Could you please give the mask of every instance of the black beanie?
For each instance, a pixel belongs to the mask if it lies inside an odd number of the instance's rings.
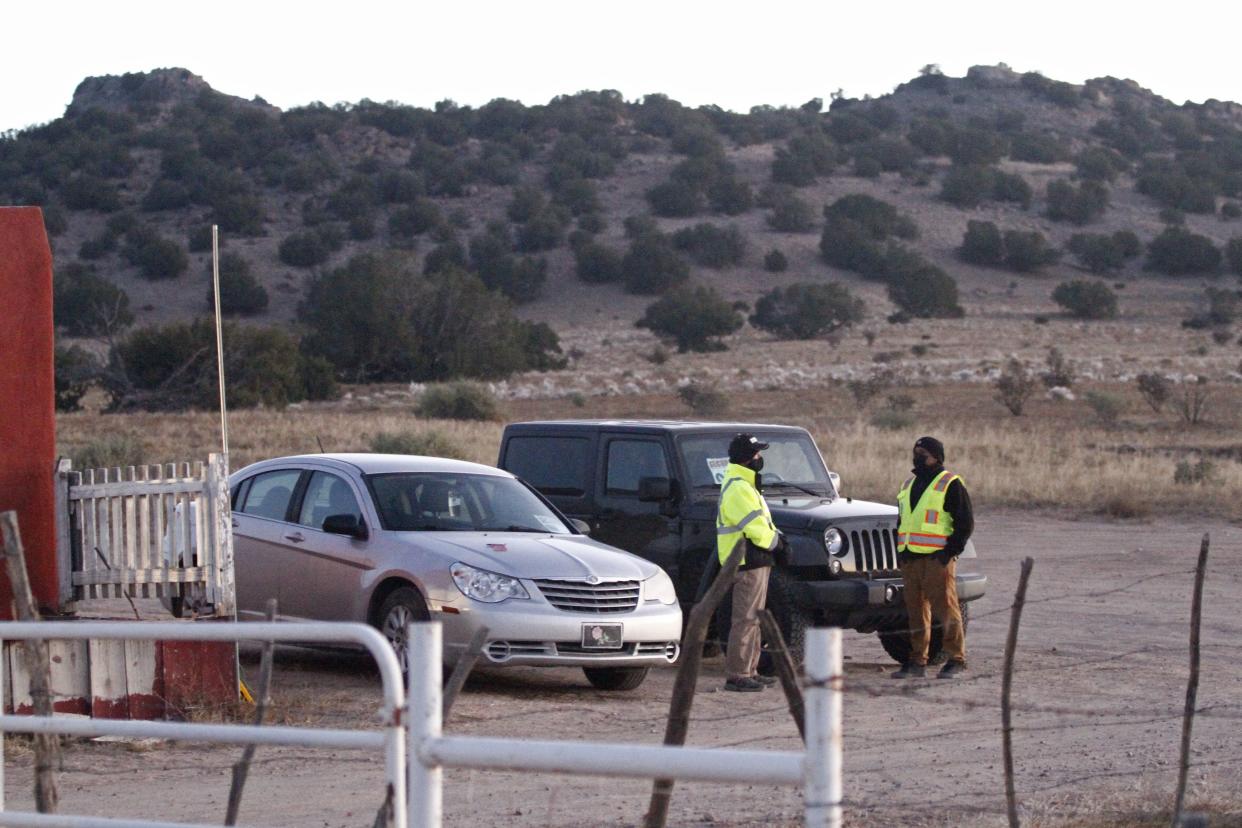
[[[915,442],[914,447],[924,449],[940,463],[944,462],[945,455],[944,446],[942,442],[935,438],[930,436],[925,436],[920,438]]]

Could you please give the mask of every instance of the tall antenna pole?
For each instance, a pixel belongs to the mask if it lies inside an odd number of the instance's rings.
[[[220,285],[218,225],[212,224],[212,265],[217,351],[218,379],[220,406],[222,450],[227,474],[229,450],[228,427],[225,382]]]

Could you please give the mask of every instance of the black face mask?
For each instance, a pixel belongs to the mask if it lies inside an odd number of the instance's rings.
[[[755,458],[749,463],[748,462],[747,467],[756,472],[761,471],[764,467],[764,458],[760,456]]]

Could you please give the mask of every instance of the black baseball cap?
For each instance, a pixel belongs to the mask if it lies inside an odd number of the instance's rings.
[[[750,433],[740,433],[731,440],[728,451],[729,461],[738,464],[748,463],[758,452],[769,448],[769,443],[763,442]]]

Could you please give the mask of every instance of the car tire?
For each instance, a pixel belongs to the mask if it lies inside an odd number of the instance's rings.
[[[631,691],[638,688],[644,681],[649,671],[649,667],[612,667],[608,668],[592,667],[582,667],[584,674],[593,687],[599,690],[610,691]]]
[[[377,627],[389,642],[397,656],[403,674],[408,674],[409,668],[406,629],[409,623],[429,620],[430,615],[425,602],[418,590],[412,587],[401,587],[390,593],[381,606],[377,618]]]
[[[881,644],[890,657],[900,664],[908,663],[912,649],[909,636],[908,621],[904,621],[898,626],[885,628],[877,631]],[[928,660],[929,664],[937,664],[944,661],[943,646],[943,631],[940,625],[933,622],[929,645]],[[960,607],[962,616],[963,632],[967,631],[969,620],[969,603],[962,603]]]

